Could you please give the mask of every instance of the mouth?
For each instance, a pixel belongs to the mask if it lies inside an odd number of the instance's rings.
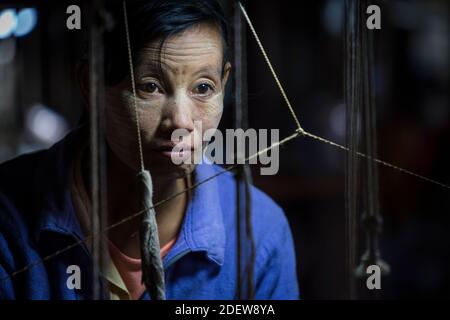
[[[191,156],[195,149],[192,147],[188,145],[181,144],[179,145],[171,143],[161,145],[151,149],[151,151],[156,153],[157,154],[166,158],[186,159]]]

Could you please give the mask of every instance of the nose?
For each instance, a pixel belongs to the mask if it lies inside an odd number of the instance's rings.
[[[194,110],[193,108],[192,101],[185,94],[181,93],[175,93],[167,99],[165,104],[163,107],[163,114],[160,126],[161,132],[169,138],[173,131],[177,129],[185,129],[190,133],[194,131],[194,124],[192,115]]]

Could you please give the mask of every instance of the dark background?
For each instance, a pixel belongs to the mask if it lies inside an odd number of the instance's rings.
[[[379,158],[419,174],[450,184],[450,136],[448,83],[449,79],[449,2],[444,0],[393,1],[375,1],[381,7],[382,29],[375,31],[375,78]],[[72,67],[81,53],[83,35],[81,31],[70,31],[65,28],[67,2],[30,2],[25,6],[37,8],[38,21],[34,30],[25,36],[0,39],[0,162],[22,153],[47,147],[62,137],[79,120],[82,104]],[[345,114],[343,76],[344,51],[343,28],[343,0],[312,1],[247,1],[247,9],[303,126],[308,131],[345,145]],[[301,295],[305,299],[337,299],[345,297],[344,261],[345,247],[344,176],[345,152],[307,138],[300,138],[285,145],[280,152],[280,170],[276,176],[261,176],[254,167],[254,183],[274,198],[284,209],[290,222],[296,246]],[[449,190],[406,175],[393,169],[380,167],[380,198],[384,227],[381,242],[382,257],[391,267],[391,273],[382,280],[382,298],[423,298],[450,297],[450,209]],[[248,97],[250,128],[280,129],[280,138],[293,133],[295,126],[253,38],[248,34]],[[232,105],[228,98],[221,128],[231,127]],[[45,134],[37,123],[48,122]],[[14,7],[0,4],[0,8]]]

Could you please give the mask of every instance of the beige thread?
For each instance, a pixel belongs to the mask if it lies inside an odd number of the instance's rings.
[[[139,153],[140,159],[140,165],[141,171],[144,171],[144,165],[143,152],[141,136],[139,114],[137,106],[137,99],[135,82],[133,64],[132,58],[130,38],[129,33],[127,13],[126,7],[126,3],[127,2],[123,1],[124,21],[125,25],[127,45],[130,73],[132,87],[133,97],[133,104],[135,112],[135,118],[137,130],[138,142]]]
[[[245,159],[247,161],[259,155],[284,144],[289,141],[301,135],[307,136],[315,140],[331,145],[347,152],[355,152],[346,147],[326,139],[303,130],[291,105],[265,52],[246,12],[241,3],[239,3],[242,11],[256,39],[282,94],[297,125],[297,129],[295,133],[272,145],[260,151]],[[98,233],[87,236],[85,238],[74,243],[26,266],[8,275],[0,280],[3,281],[8,279],[46,261],[79,245],[90,239],[100,235],[119,225],[128,221],[140,215],[151,208],[146,208],[138,212],[111,225]],[[450,186],[440,182],[415,173],[379,159],[370,157],[360,152],[356,151],[357,155],[383,165],[434,184],[441,186],[450,190]],[[152,207],[154,208],[188,191],[192,190],[205,183],[226,172],[233,170],[238,165],[233,165],[179,192],[172,195],[165,199],[160,201]],[[133,70],[131,67],[131,73],[137,124],[138,128],[139,145],[141,160],[141,168],[143,169],[143,163],[142,146],[140,137],[139,120],[137,109]],[[127,35],[128,49],[130,65],[132,66],[131,51],[131,47],[129,41],[125,1],[124,6]]]
[[[303,129],[302,128],[291,104],[287,97],[282,85],[278,78],[277,74],[275,72],[263,46],[249,17],[243,5],[239,2],[240,9],[245,18],[260,49],[270,70],[287,105],[293,118],[297,125],[299,131],[302,134],[318,141],[331,145],[348,152],[355,152],[344,146],[308,132]],[[367,155],[357,151],[355,153],[359,156],[368,159],[377,163],[391,168],[426,181],[440,186],[445,188],[450,189],[450,186],[440,182],[415,173],[379,159],[371,157]]]
[[[191,186],[176,193],[158,202],[151,208],[146,208],[123,219],[94,234],[89,235],[82,239],[43,258],[35,261],[24,267],[0,279],[0,281],[6,280],[26,271],[31,268],[42,263],[83,243],[94,237],[99,236],[118,226],[135,218],[150,209],[153,209],[178,196],[196,188],[201,185],[223,174],[224,173],[232,170],[238,166],[237,164],[230,166],[219,172],[203,180],[191,185]],[[278,142],[277,142],[245,159],[245,161],[249,161],[252,158],[284,144],[300,135],[298,131]]]

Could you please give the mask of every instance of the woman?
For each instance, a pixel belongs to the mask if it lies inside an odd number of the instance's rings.
[[[112,7],[116,23],[114,29],[107,33],[105,42],[106,102],[105,112],[107,156],[108,221],[111,225],[139,211],[135,178],[140,166],[135,107],[138,113],[144,167],[153,176],[154,204],[224,169],[211,164],[187,164],[175,165],[172,161],[174,142],[170,139],[174,130],[182,129],[189,133],[181,139],[187,153],[193,153],[204,146],[193,136],[201,136],[204,131],[218,126],[222,113],[225,87],[231,68],[226,55],[228,43],[226,22],[222,10],[216,1],[206,0],[182,1],[159,0],[155,1],[127,1],[128,21],[136,94],[133,95],[122,6]],[[86,126],[82,125],[50,149],[16,158],[0,166],[0,299],[91,299],[92,290],[92,264],[89,243],[85,242],[41,264],[37,264],[12,277],[7,275],[91,234],[90,221],[89,141]],[[165,276],[167,299],[238,299],[236,244],[236,185],[232,174],[225,173],[155,208]],[[252,222],[256,252],[253,280],[256,299],[295,299],[299,298],[293,243],[288,223],[282,210],[266,195],[252,186]],[[141,281],[142,272],[138,229],[141,221],[137,218],[111,229],[105,238],[108,248],[108,260],[101,276],[106,286],[109,299],[148,299],[149,295]],[[82,91],[87,100],[89,84],[86,78],[88,66],[85,62],[78,69]],[[79,285],[69,285],[69,266],[77,266],[81,276]],[[86,103],[86,114],[91,109]]]

